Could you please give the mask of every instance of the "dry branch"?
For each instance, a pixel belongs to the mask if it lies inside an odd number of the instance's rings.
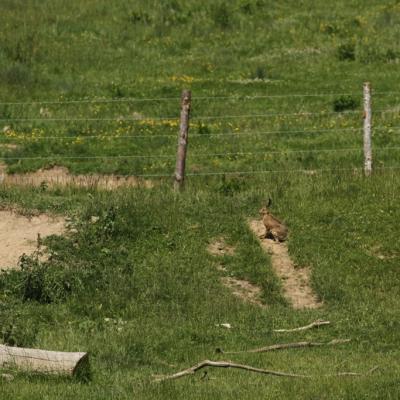
[[[88,354],[83,352],[61,352],[33,349],[13,347],[0,345],[0,368],[15,368],[27,372],[31,372],[47,374],[67,375],[69,376],[84,375],[88,372],[83,370],[88,368]]]
[[[204,360],[194,366],[171,375],[159,376],[155,378],[154,382],[162,382],[162,381],[178,379],[186,376],[194,374],[201,369],[207,367],[232,368],[244,370],[250,372],[260,373],[260,374],[294,378],[311,378],[314,376],[308,375],[296,374],[283,372],[279,371],[267,370],[254,367],[247,365],[239,364],[228,361],[216,361]],[[322,375],[328,377],[341,377],[345,376],[356,377],[365,376],[369,375],[373,372],[379,367],[376,366],[371,369],[365,373],[347,372],[339,372],[334,374]]]
[[[346,343],[350,342],[350,339],[335,339],[328,342],[308,342],[308,341],[289,343],[272,345],[259,348],[241,351],[229,352],[225,352],[220,348],[215,351],[218,353],[230,354],[253,353],[260,353],[279,350],[285,349],[296,348],[312,347],[325,346],[329,346]]]
[[[279,333],[286,332],[293,332],[302,331],[310,329],[324,325],[329,325],[331,321],[317,320],[308,325],[296,328],[290,329],[277,329],[273,331]]]
[[[378,366],[375,366],[369,370],[365,373],[347,372],[339,372],[333,375],[334,376],[356,376],[354,377],[361,376],[366,376],[371,374],[379,368]],[[328,375],[326,376],[330,376],[332,375]]]
[[[306,375],[295,374],[277,371],[261,369],[246,365],[239,364],[228,361],[216,361],[204,360],[194,366],[184,370],[176,373],[172,375],[161,376],[156,378],[155,381],[158,382],[169,380],[177,379],[189,375],[193,375],[199,370],[206,367],[231,368],[242,369],[251,372],[276,376],[296,378],[310,378]]]

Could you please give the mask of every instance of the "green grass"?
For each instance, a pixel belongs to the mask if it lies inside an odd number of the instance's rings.
[[[50,1],[3,1],[0,16],[0,142],[17,148],[0,147],[0,153],[10,172],[27,172],[62,164],[75,173],[106,173],[171,176],[174,169],[181,89],[192,89],[193,102],[187,166],[189,174],[219,173],[239,171],[287,171],[252,175],[189,176],[185,193],[173,194],[168,177],[160,179],[152,190],[135,189],[106,192],[70,188],[38,189],[0,187],[1,207],[18,207],[22,212],[45,211],[69,216],[77,230],[61,238],[51,237],[45,241],[53,256],[45,265],[27,258],[25,270],[0,275],[0,339],[11,344],[59,350],[90,352],[92,376],[89,382],[18,375],[13,383],[0,382],[0,399],[221,398],[331,398],[360,399],[398,398],[399,318],[398,277],[399,243],[398,212],[400,144],[398,121],[399,5],[389,1],[277,2],[262,0],[204,2],[171,0],[162,2]],[[272,273],[269,260],[245,225],[269,196],[273,199],[273,213],[286,220],[290,229],[289,250],[297,264],[312,267],[312,286],[324,303],[322,310],[293,311],[283,299],[279,280]],[[162,384],[152,384],[152,375],[176,372],[206,358],[221,359],[214,349],[238,350],[287,341],[328,340],[338,337],[353,339],[347,346],[286,351],[270,354],[229,356],[236,361],[264,368],[312,374],[311,380],[289,380],[227,370],[209,370],[209,381],[196,376]],[[373,84],[374,175],[368,180],[353,168],[362,168],[362,83],[368,79]],[[215,263],[222,262],[230,275],[247,279],[262,287],[266,310],[242,303],[221,285]],[[276,335],[272,329],[306,324],[319,317],[333,322],[331,326],[300,334]],[[221,236],[237,248],[236,255],[215,259],[205,251],[210,239]],[[380,368],[373,375],[359,378],[336,378],[323,376],[340,371],[366,371],[377,364]],[[215,325],[229,321],[234,328],[227,331]],[[306,175],[297,170],[335,170]],[[300,97],[293,94],[322,94],[330,96]],[[91,223],[91,216],[101,217],[97,223]],[[133,98],[153,101],[126,101]]]
[[[400,139],[397,122],[399,93],[383,94],[377,93],[397,90],[397,65],[400,55],[397,41],[400,12],[398,5],[387,2],[369,2],[368,7],[361,1],[326,3],[322,1],[300,6],[288,0],[277,6],[265,1],[245,1],[206,3],[172,1],[131,4],[127,2],[79,2],[80,13],[76,16],[74,2],[66,6],[60,1],[32,3],[5,2],[2,14],[0,66],[3,76],[0,94],[5,104],[0,104],[0,119],[9,130],[1,134],[1,141],[20,145],[17,149],[2,151],[11,172],[21,172],[62,163],[75,173],[168,174],[173,172],[181,88],[189,86],[194,94],[188,168],[190,172],[238,171],[258,168],[268,169],[331,168],[339,164],[348,168],[361,165],[362,81],[371,80],[373,88],[375,162],[380,166],[398,166]],[[360,148],[337,153],[268,154],[273,151]],[[338,94],[325,97],[291,97],[292,94]],[[289,96],[259,99],[245,98],[260,95]],[[111,99],[124,101],[92,103],[94,99]],[[133,97],[163,101],[125,101]],[[57,103],[21,104],[31,101],[53,101]],[[318,115],[286,115],[301,112],[314,112]],[[239,135],[213,136],[218,133],[232,133]],[[248,116],[264,114],[280,114],[258,117]],[[389,110],[385,115],[377,110]]]
[[[56,211],[71,216],[78,231],[63,238],[46,239],[53,255],[40,276],[38,266],[31,266],[31,274],[42,277],[40,289],[51,295],[45,299],[25,300],[26,272],[11,273],[1,277],[1,310],[3,338],[18,345],[54,349],[90,351],[92,378],[89,383],[21,376],[14,383],[1,385],[2,398],[83,398],[156,398],[175,397],[225,398],[255,396],[317,398],[393,398],[397,397],[398,353],[398,285],[397,263],[400,251],[393,222],[399,218],[395,190],[399,183],[398,176],[387,174],[366,179],[360,176],[327,174],[317,177],[293,175],[277,178],[261,178],[227,196],[218,181],[191,187],[179,197],[168,186],[150,190],[135,190],[112,193],[79,191],[38,193],[30,190],[2,189],[3,206],[18,204],[23,208]],[[246,227],[246,218],[256,214],[257,207],[269,194],[275,201],[274,213],[285,217],[290,229],[289,249],[298,264],[312,266],[313,272],[312,285],[325,304],[322,309],[310,311],[293,311],[282,299],[277,281],[268,265],[268,260]],[[214,349],[237,350],[288,341],[309,340],[327,341],[333,338],[352,338],[352,343],[341,347],[282,351],[276,354],[229,356],[236,361],[270,369],[307,373],[317,376],[309,381],[287,381],[282,378],[264,377],[236,371],[210,371],[211,381],[202,382],[197,376],[163,384],[150,384],[153,374],[171,373],[194,364],[205,358],[224,359],[224,355],[216,355]],[[230,244],[237,244],[237,255],[221,258],[229,274],[244,277],[262,286],[264,300],[269,307],[265,310],[242,303],[221,286],[215,259],[205,252],[209,239],[224,235]],[[329,319],[333,325],[316,331],[283,335],[274,334],[271,329],[305,324],[317,318]],[[365,371],[376,365],[380,367],[373,375],[362,378],[329,378],[324,375],[341,371]],[[228,331],[215,325],[230,322],[234,328]],[[96,224],[90,222],[93,215],[101,218]],[[69,290],[59,291],[60,282]]]

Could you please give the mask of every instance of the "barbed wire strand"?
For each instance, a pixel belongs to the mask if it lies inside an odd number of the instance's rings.
[[[204,157],[240,156],[249,155],[257,155],[280,154],[287,155],[285,154],[308,153],[327,153],[331,152],[333,153],[344,152],[363,151],[362,147],[350,147],[352,148],[322,149],[287,150],[247,152],[234,152],[212,153],[190,153],[189,158]],[[158,155],[121,155],[109,156],[105,155],[83,156],[69,156],[55,155],[51,156],[13,157],[9,157],[1,156],[0,159],[7,160],[25,160],[70,159],[123,159],[127,158],[154,159],[175,159],[175,155],[164,155],[160,154]],[[395,146],[391,147],[375,147],[373,151],[381,151],[400,150],[400,146]]]
[[[233,174],[242,175],[247,175],[269,173],[296,173],[298,172],[308,174],[312,174],[320,172],[326,172],[349,171],[363,171],[363,168],[357,167],[351,168],[340,168],[332,169],[328,168],[316,169],[301,169],[279,170],[266,170],[244,171],[230,171],[216,172],[194,173],[189,173],[185,176],[200,176],[223,175],[229,175]],[[380,167],[374,169],[376,170],[386,170],[399,169],[400,166],[394,166],[392,167]]]
[[[121,136],[101,135],[93,135],[85,136],[86,135],[71,136],[0,136],[0,140],[45,140],[75,140],[78,138],[81,140],[102,139],[106,140],[113,139],[117,140],[141,138],[151,139],[156,138],[171,138],[176,139],[178,135],[166,134],[148,134],[146,135],[125,135]],[[287,130],[265,131],[237,131],[233,132],[231,131],[215,133],[205,133],[201,134],[192,133],[189,135],[191,138],[196,137],[206,138],[213,137],[225,137],[232,136],[249,135],[288,134],[299,134],[303,133],[310,134],[314,134],[332,132],[361,131],[361,127],[356,128],[336,128],[312,130]],[[400,129],[400,126],[389,127],[379,126],[374,126],[373,130],[396,130]]]
[[[51,105],[74,104],[86,104],[109,103],[149,102],[180,101],[180,97],[164,97],[146,98],[130,97],[128,98],[99,98],[75,100],[44,100],[21,102],[0,102],[0,105],[16,105]],[[274,98],[322,97],[345,96],[362,96],[361,89],[359,92],[329,93],[296,93],[284,94],[256,95],[250,96],[244,95],[240,96],[234,95],[208,96],[196,96],[192,98],[192,102],[199,100],[228,100],[241,101]],[[394,92],[390,91],[386,92],[372,92],[372,95],[386,96],[400,96],[400,92]]]
[[[194,177],[209,176],[234,175],[249,175],[268,174],[299,173],[303,173],[307,175],[312,176],[317,173],[322,172],[328,172],[359,171],[363,171],[363,168],[357,167],[350,168],[339,168],[305,169],[274,170],[264,170],[242,171],[227,171],[215,172],[193,173],[188,173],[184,175],[187,176]],[[172,174],[142,174],[134,175],[135,177],[139,177],[148,178],[152,177],[165,178],[163,177],[173,178],[174,175]],[[379,167],[375,168],[375,171],[384,170],[395,170],[400,169],[400,166],[395,166],[391,167]]]
[[[330,132],[353,131],[359,131],[363,129],[361,127],[357,128],[335,128],[315,130],[286,130],[264,131],[237,131],[235,132],[231,131],[215,133],[209,133],[189,134],[190,137],[200,137],[204,138],[217,136],[218,137],[244,135],[249,135],[284,134],[311,133]],[[6,136],[0,137],[0,139],[29,139],[38,140],[55,139],[76,140],[78,137],[83,140],[90,139],[108,139],[113,138],[117,139],[134,138],[154,138],[167,137],[176,139],[178,135],[166,134],[157,135],[149,134],[147,135],[134,135],[112,136],[103,135],[75,136],[39,136],[35,137],[31,136]],[[381,129],[379,127],[374,126],[374,129]],[[400,127],[393,127],[390,129],[399,128],[400,130]]]
[[[104,118],[27,118],[2,118],[0,121],[7,122],[55,122],[79,121],[84,122],[97,122],[102,121],[106,122],[140,121],[159,121],[163,120],[174,121],[179,120],[179,116],[166,116],[164,117],[126,117]],[[212,116],[208,115],[204,116],[195,116],[190,119],[192,121],[211,120],[234,119],[241,118],[245,119],[250,118],[263,118],[287,116],[320,116],[358,114],[363,116],[362,110],[348,110],[341,112],[332,111],[324,112],[307,112],[285,113],[274,113],[256,114],[226,115],[222,116],[220,115]],[[381,109],[379,110],[374,110],[373,113],[400,113],[400,109]]]
[[[104,121],[102,122],[145,121],[160,121],[164,120],[173,121],[179,120],[179,116],[166,116],[164,117],[126,117],[104,118],[82,118],[78,117],[72,118],[73,117],[65,118],[2,118],[0,121],[5,122],[73,122],[77,121],[84,122],[97,122]],[[264,118],[282,116],[311,116],[318,115],[325,116],[334,114],[338,116],[339,112],[299,112],[295,113],[278,113],[256,114],[227,115],[223,116],[220,115],[216,116],[205,115],[207,116],[195,116],[189,119],[192,121],[230,119],[245,118]],[[358,114],[362,115],[362,111],[346,111],[345,114]],[[375,112],[381,112],[383,111],[377,110]]]

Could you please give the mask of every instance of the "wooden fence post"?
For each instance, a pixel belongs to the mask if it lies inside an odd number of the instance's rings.
[[[191,104],[191,91],[187,90],[183,90],[181,97],[181,107],[180,126],[180,130],[179,134],[176,164],[175,174],[174,189],[178,190],[182,189],[184,183],[185,169],[187,147],[188,141],[189,119]]]
[[[366,81],[363,86],[363,91],[364,113],[364,127],[363,125],[364,131],[363,139],[364,147],[363,145],[364,151],[364,172],[365,176],[370,176],[372,172],[372,157],[371,142],[372,144],[371,135],[372,126],[371,121],[372,117],[371,114],[371,96],[370,83]]]

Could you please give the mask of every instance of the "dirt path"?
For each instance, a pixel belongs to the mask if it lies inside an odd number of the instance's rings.
[[[65,229],[65,221],[61,218],[52,218],[44,214],[30,218],[17,214],[12,211],[6,211],[2,210],[0,213],[0,271],[8,269],[17,268],[19,259],[22,254],[31,254],[36,250],[38,233],[43,238],[50,235],[63,233]]]
[[[120,187],[143,187],[150,188],[154,186],[153,182],[137,178],[133,176],[105,175],[94,174],[90,175],[74,175],[70,174],[67,168],[58,166],[48,169],[41,169],[35,172],[22,174],[7,174],[5,164],[0,165],[0,183],[21,186],[38,186],[45,185],[49,187],[58,186],[64,186],[93,187],[110,190]]]
[[[268,239],[260,239],[259,237],[266,232],[262,221],[258,220],[250,220],[249,226],[253,233],[259,238],[260,244],[264,251],[270,255],[273,268],[278,277],[282,280],[282,284],[284,292],[284,296],[292,305],[296,309],[302,309],[307,308],[311,309],[320,307],[322,303],[318,301],[317,297],[310,287],[310,268],[295,268],[295,267],[289,255],[286,243],[281,243]]]
[[[239,298],[243,301],[257,306],[263,308],[267,307],[261,300],[262,289],[246,280],[236,278],[227,276],[220,277],[221,283],[231,291],[233,295]],[[224,237],[220,237],[215,239],[208,245],[207,250],[211,255],[217,257],[226,255],[231,256],[235,256],[235,247],[231,246],[227,244]],[[216,264],[216,268],[223,273],[227,272],[226,268],[220,264]]]

